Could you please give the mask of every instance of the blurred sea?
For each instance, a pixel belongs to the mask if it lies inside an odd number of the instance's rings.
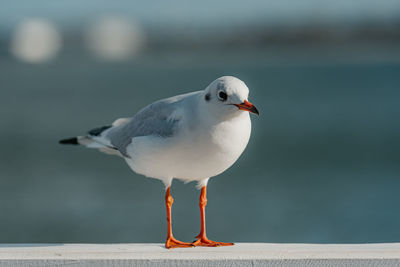
[[[163,183],[133,173],[122,159],[80,147],[62,146],[57,143],[59,139],[85,133],[89,129],[107,124],[117,118],[130,116],[146,105],[158,99],[204,88],[216,77],[233,74],[245,81],[250,89],[250,99],[262,113],[259,117],[252,116],[253,130],[249,145],[237,163],[227,171],[209,181],[207,215],[207,228],[210,239],[239,242],[308,242],[331,243],[370,242],[400,242],[400,121],[400,48],[396,47],[365,46],[345,52],[335,47],[321,49],[316,47],[293,50],[288,48],[233,50],[155,53],[146,53],[129,62],[106,64],[78,54],[65,54],[51,63],[39,65],[22,64],[6,56],[0,62],[0,130],[0,243],[15,242],[163,242],[166,235]],[[198,192],[193,184],[186,184],[176,181],[173,185],[173,226],[176,237],[191,242],[199,230]]]

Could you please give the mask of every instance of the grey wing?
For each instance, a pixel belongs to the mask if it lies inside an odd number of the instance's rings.
[[[131,118],[129,122],[123,125],[111,128],[107,133],[107,139],[109,139],[112,145],[120,151],[124,156],[129,157],[126,152],[126,147],[132,142],[132,138],[142,136],[151,136],[149,135],[164,137],[172,137],[179,129],[179,124],[181,119],[177,114],[177,101],[173,102],[166,100],[158,101],[146,107],[140,111],[133,117]]]

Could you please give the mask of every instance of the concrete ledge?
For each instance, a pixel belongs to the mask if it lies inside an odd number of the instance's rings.
[[[374,244],[282,244],[257,243],[239,243],[231,247],[206,248],[202,247],[168,250],[164,248],[162,244],[0,244],[0,266],[114,266],[235,266],[356,266],[400,266],[400,243]]]

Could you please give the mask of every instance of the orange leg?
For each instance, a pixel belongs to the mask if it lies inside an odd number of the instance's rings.
[[[197,237],[196,235],[197,240],[192,243],[195,246],[205,246],[209,247],[226,246],[231,246],[235,244],[233,243],[229,243],[219,242],[213,241],[208,239],[206,235],[205,214],[205,208],[207,204],[206,192],[207,187],[203,186],[201,190],[201,192],[199,202],[200,209],[201,215],[201,229],[200,233]]]
[[[168,226],[167,233],[167,239],[165,245],[165,247],[169,249],[173,248],[188,247],[192,247],[194,246],[190,243],[182,242],[174,238],[172,231],[171,209],[173,203],[173,199],[170,193],[170,187],[168,187],[166,191],[165,199],[167,214],[167,222]]]

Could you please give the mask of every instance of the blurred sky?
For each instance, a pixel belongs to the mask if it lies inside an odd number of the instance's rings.
[[[324,21],[338,23],[358,22],[365,20],[371,20],[388,21],[399,20],[400,8],[400,0],[383,0],[379,1],[369,0],[338,0],[334,1],[304,0],[300,1],[278,0],[230,1],[229,0],[215,1],[208,0],[198,1],[173,0],[169,1],[101,1],[89,0],[85,1],[77,0],[62,1],[42,0],[33,1],[27,0],[22,1],[2,0],[0,12],[0,29],[5,32],[25,17],[39,16],[50,19],[66,26],[77,26],[93,17],[103,13],[114,13],[133,17],[146,26],[168,25],[180,26],[184,23],[184,27],[213,27],[230,26],[261,22],[284,24],[313,21]]]

